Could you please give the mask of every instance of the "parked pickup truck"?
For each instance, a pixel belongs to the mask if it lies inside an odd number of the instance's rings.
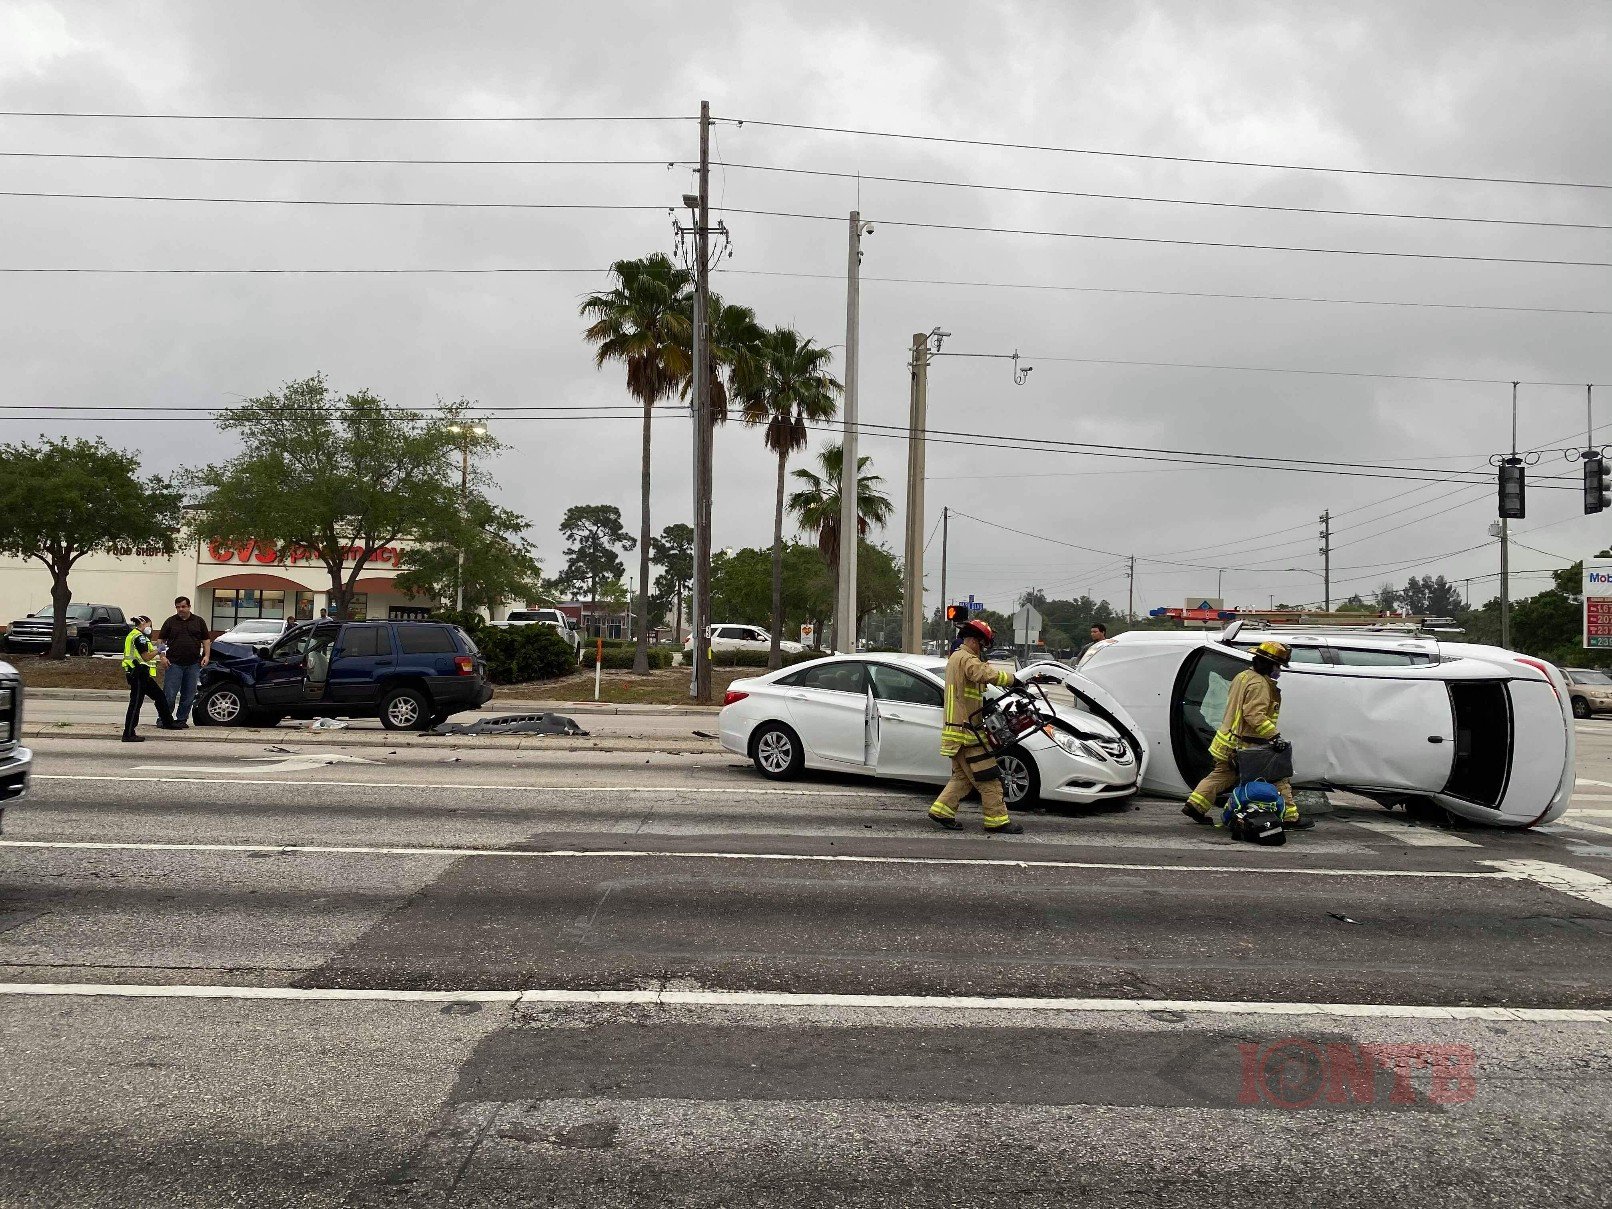
[[[92,654],[121,652],[130,627],[121,608],[109,605],[73,603],[66,609],[67,649],[70,654],[87,656]],[[54,620],[54,606],[48,603],[29,617],[11,623],[5,635],[4,644],[7,651],[45,654],[50,645]]]
[[[0,661],[0,824],[3,824],[4,810],[7,803],[20,799],[28,792],[32,752],[21,744],[23,686],[19,673],[10,665]]]
[[[526,610],[512,610],[504,621],[489,623],[496,628],[506,628],[529,625],[546,625],[554,629],[575,652],[580,649],[581,638],[566,615],[558,609],[543,608]]]

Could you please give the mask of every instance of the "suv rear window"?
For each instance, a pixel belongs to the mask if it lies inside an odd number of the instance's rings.
[[[1335,647],[1333,651],[1336,662],[1343,666],[1387,667],[1402,666],[1426,666],[1432,663],[1431,657],[1423,652],[1399,651],[1375,649],[1352,649]]]
[[[458,648],[448,627],[435,625],[399,626],[397,632],[400,649],[405,654],[457,653]]]

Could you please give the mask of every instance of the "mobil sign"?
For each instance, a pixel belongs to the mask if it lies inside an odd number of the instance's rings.
[[[1585,560],[1582,595],[1583,603],[1583,646],[1587,649],[1612,649],[1612,560]]]

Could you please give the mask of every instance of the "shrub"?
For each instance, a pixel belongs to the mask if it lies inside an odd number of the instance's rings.
[[[557,678],[575,670],[576,664],[573,650],[554,629],[544,624],[504,628],[482,627],[474,633],[474,639],[488,665],[488,676],[496,684],[515,684]]]
[[[635,647],[631,644],[613,647],[607,641],[603,653],[603,667],[615,670],[632,670],[635,658]],[[672,652],[668,649],[651,646],[648,651],[649,667],[653,670],[660,670],[670,667],[672,663]],[[594,663],[594,652],[585,650],[582,662],[584,669],[591,668]]]
[[[715,651],[712,657],[712,667],[756,667],[765,668],[769,660],[769,653],[765,651]],[[828,652],[806,650],[798,653],[783,652],[783,663],[785,667],[827,656]]]
[[[478,613],[468,610],[462,611],[447,609],[434,611],[431,620],[459,626],[473,636],[477,636],[486,626],[485,619]]]

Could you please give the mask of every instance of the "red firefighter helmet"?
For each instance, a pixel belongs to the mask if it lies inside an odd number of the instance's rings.
[[[994,641],[994,632],[987,622],[976,618],[963,623],[959,629],[959,638],[966,638],[972,636],[979,638],[984,648],[989,649]]]

